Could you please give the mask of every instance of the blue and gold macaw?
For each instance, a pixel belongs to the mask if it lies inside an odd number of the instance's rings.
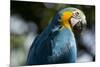
[[[29,51],[28,57],[27,60],[27,65],[33,65],[48,64],[63,63],[75,63],[77,58],[77,50],[75,38],[73,33],[73,29],[75,26],[75,29],[79,29],[77,28],[81,29],[82,25],[87,23],[86,22],[86,21],[84,13],[80,10],[76,8],[70,7],[68,8],[62,9],[62,10],[57,12],[55,16],[48,25],[42,33],[38,36],[37,37],[33,43]]]

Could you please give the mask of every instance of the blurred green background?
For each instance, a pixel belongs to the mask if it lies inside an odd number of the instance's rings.
[[[69,4],[65,3],[65,4],[58,3],[60,4],[54,3],[48,3],[44,2],[46,3],[40,2],[32,2],[16,1],[11,1],[11,11],[10,18],[11,16],[10,29],[10,41],[11,53],[10,57],[11,66],[21,65],[25,65],[25,64],[27,57],[29,49],[36,36],[40,34],[44,29],[47,25],[49,23],[50,19],[52,19],[56,12],[58,10],[69,7],[75,7],[81,10],[85,13],[87,22],[87,25],[85,31],[82,32],[78,38],[76,37],[77,44],[78,50],[78,57],[77,62],[84,62],[95,61],[95,6],[85,5]]]

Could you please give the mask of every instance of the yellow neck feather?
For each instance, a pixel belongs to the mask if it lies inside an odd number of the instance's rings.
[[[61,20],[60,21],[62,26],[70,30],[71,30],[71,26],[70,25],[69,20],[72,15],[72,12],[64,12],[62,16],[61,15]]]
[[[71,30],[71,27],[68,21],[66,22],[61,22],[61,25],[66,28],[70,30]]]

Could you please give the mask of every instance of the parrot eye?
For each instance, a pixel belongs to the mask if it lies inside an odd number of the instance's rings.
[[[78,16],[79,14],[79,12],[76,12],[75,15]]]
[[[78,19],[82,18],[78,15],[80,15],[79,12],[75,12],[77,11],[74,12],[72,17]]]

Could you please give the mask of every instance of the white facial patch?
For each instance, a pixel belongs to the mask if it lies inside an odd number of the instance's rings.
[[[72,17],[71,20],[71,25],[74,27],[79,21],[83,21],[81,19],[77,19]]]

